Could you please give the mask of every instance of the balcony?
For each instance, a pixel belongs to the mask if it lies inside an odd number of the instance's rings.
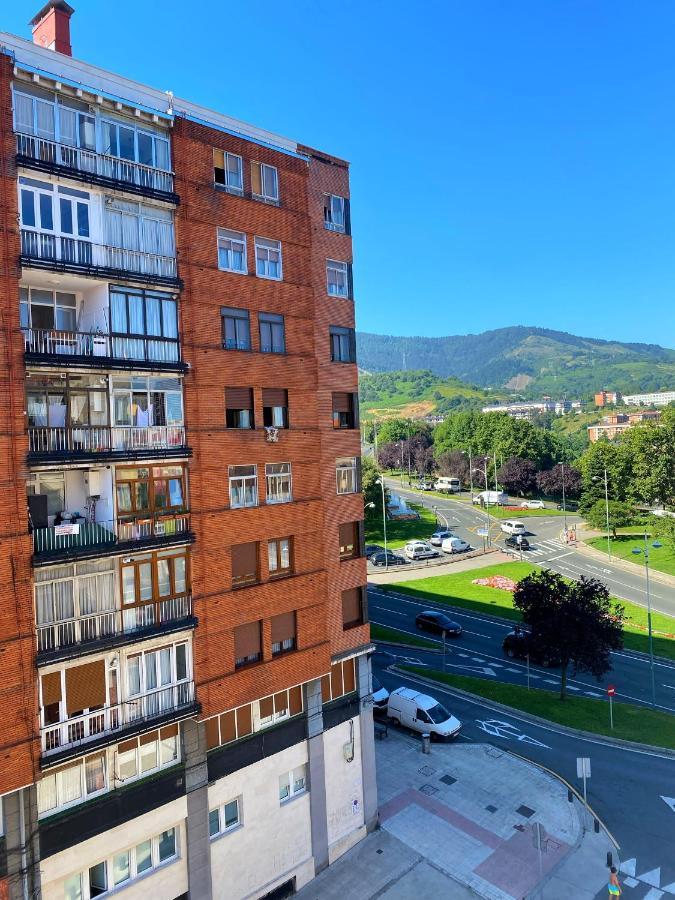
[[[174,192],[174,179],[172,173],[135,162],[25,134],[17,133],[17,164],[22,167],[83,181],[87,183],[172,203],[178,204],[179,198]]]
[[[88,275],[99,278],[130,280],[143,283],[176,287],[182,286],[178,278],[175,257],[163,256],[139,250],[132,250],[94,243],[89,240],[21,228],[21,266]]]
[[[106,706],[98,710],[70,718],[56,724],[47,725],[41,728],[41,749],[44,757],[73,755],[62,752],[88,745],[102,745],[109,742],[111,736],[117,740],[125,734],[131,734],[147,727],[198,712],[198,706],[195,702],[194,681],[184,681],[161,688],[122,702]]]
[[[192,543],[195,537],[191,530],[189,512],[161,515],[157,514],[144,517],[131,517],[89,522],[80,517],[58,525],[33,528],[33,560],[35,565],[46,565],[63,560],[93,558],[102,556]]]
[[[28,428],[29,447],[28,461],[32,463],[97,461],[127,459],[171,458],[188,456],[192,453],[186,445],[185,427],[181,425],[137,427],[131,426],[78,426],[65,427],[36,426]]]
[[[162,371],[185,371],[188,367],[181,361],[179,340],[152,336],[120,335],[95,332],[81,332],[50,329],[24,328],[25,360],[29,365],[70,366],[107,369]]]
[[[49,664],[72,656],[74,650],[78,656],[82,649],[95,650],[119,645],[136,640],[140,637],[192,627],[197,625],[192,613],[192,598],[190,593],[124,609],[112,609],[89,615],[78,615],[71,619],[62,620],[37,626],[38,665]]]

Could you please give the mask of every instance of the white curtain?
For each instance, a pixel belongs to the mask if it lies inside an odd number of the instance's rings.
[[[42,625],[54,623],[74,618],[73,581],[60,581],[51,583],[39,584],[35,586],[37,624]]]
[[[61,106],[59,109],[59,136],[61,143],[67,144],[75,147],[77,143],[77,113],[73,110]]]
[[[15,124],[16,130],[23,133],[34,134],[33,99],[22,94],[14,93]]]
[[[37,113],[37,133],[39,137],[45,138],[51,140],[55,140],[55,109],[54,105],[48,102],[36,99],[35,101]]]

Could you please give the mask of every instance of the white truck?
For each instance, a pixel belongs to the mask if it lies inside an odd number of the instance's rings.
[[[473,498],[473,503],[477,504],[495,506],[503,506],[508,504],[509,497],[504,491],[488,490],[475,495]]]
[[[461,722],[453,716],[434,698],[407,687],[399,687],[392,691],[389,696],[387,711],[388,718],[414,731],[430,734],[434,738],[449,740],[457,737],[461,729]]]

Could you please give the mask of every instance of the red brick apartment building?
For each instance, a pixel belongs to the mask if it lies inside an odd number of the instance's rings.
[[[0,897],[84,900],[114,892],[157,899],[286,896],[344,853],[374,825],[377,817],[362,515],[348,166],[344,161],[74,59],[70,47],[70,7],[62,0],[50,0],[33,21],[33,42],[0,32],[0,342],[2,390],[0,563],[2,679]]]

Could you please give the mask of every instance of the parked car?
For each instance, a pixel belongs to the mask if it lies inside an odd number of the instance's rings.
[[[416,617],[415,622],[417,629],[436,634],[444,635],[447,637],[459,637],[462,633],[462,628],[460,624],[452,620],[447,616],[441,612],[430,610],[419,613]]]
[[[390,551],[374,553],[370,558],[370,562],[375,566],[384,566],[388,564],[389,566],[404,565],[408,564],[408,561],[403,557]]]
[[[518,550],[530,550],[530,544],[528,540],[521,535],[508,535],[504,542],[506,546]]]
[[[504,637],[502,646],[503,650],[507,657],[511,658],[524,659],[529,655],[530,661],[546,667],[557,665],[557,660],[550,659],[544,656],[538,651],[533,643],[531,632],[524,628],[518,626]]]
[[[382,546],[374,544],[367,544],[365,547],[365,555],[367,559],[371,558],[374,554],[380,552],[384,552],[384,548]]]
[[[444,539],[441,545],[443,552],[451,554],[468,551],[471,548],[469,543],[457,537],[454,536]]]
[[[445,530],[439,530],[433,533],[430,538],[429,541],[430,544],[436,546],[440,546],[445,539],[456,536],[449,530],[443,529]]]
[[[508,505],[508,495],[502,491],[488,490],[479,493],[474,496],[472,502],[475,504],[480,504],[493,506],[496,505]]]
[[[539,500],[532,499],[522,501],[520,505],[522,509],[544,509],[545,505],[543,501]]]
[[[420,540],[416,540],[406,544],[404,548],[404,552],[408,559],[415,560],[420,559],[435,558],[440,555],[438,551],[432,547],[430,543]]]
[[[500,526],[502,531],[508,534],[514,535],[519,534],[524,534],[526,530],[525,524],[517,520],[504,520]]]
[[[461,729],[461,722],[448,711],[433,697],[419,693],[413,689],[405,687],[400,687],[391,692],[389,698],[387,712],[388,717],[393,721],[416,732],[427,733],[433,738],[449,740],[457,737]]]
[[[389,697],[389,691],[385,688],[374,675],[372,678],[372,691],[373,711],[375,715],[386,715]]]
[[[429,491],[434,490],[434,482],[426,480],[421,480],[413,484],[413,488],[423,491]]]

